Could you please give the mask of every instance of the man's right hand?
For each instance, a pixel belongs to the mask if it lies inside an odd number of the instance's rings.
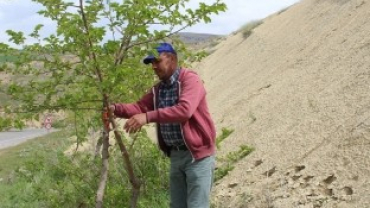
[[[111,105],[110,104],[109,109],[113,114],[115,110],[115,105]]]
[[[110,104],[109,109],[113,114],[115,110],[115,105],[111,105]],[[103,109],[103,112],[108,112],[108,110],[105,106]]]

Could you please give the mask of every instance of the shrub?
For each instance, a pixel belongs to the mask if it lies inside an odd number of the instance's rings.
[[[253,32],[254,29],[263,23],[263,21],[261,20],[255,20],[257,21],[252,21],[248,23],[241,27],[242,28],[237,31],[241,31],[244,39],[248,38]]]
[[[219,144],[225,139],[232,133],[235,131],[232,129],[222,128],[221,131],[222,129],[222,134],[217,137],[216,140],[216,144],[217,148],[220,148]]]
[[[234,165],[228,164],[227,164],[223,166],[218,168],[215,172],[214,181],[217,181],[221,179],[229,173],[230,170],[231,172],[234,168]]]

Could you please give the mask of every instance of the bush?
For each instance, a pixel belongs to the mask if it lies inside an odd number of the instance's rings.
[[[217,137],[216,140],[216,144],[217,148],[220,148],[220,143],[225,139],[232,133],[235,131],[232,129],[222,128],[221,131],[222,129],[222,134]]]
[[[248,23],[241,27],[242,28],[237,31],[241,31],[244,39],[248,38],[253,32],[254,29],[263,23],[263,21],[261,20],[255,20],[257,21],[252,21]]]

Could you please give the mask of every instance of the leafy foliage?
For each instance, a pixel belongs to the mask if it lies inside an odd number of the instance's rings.
[[[53,136],[48,136],[47,140],[58,141],[57,143],[53,142],[37,144],[35,141],[27,150],[17,152],[19,156],[26,159],[15,168],[15,172],[7,172],[0,183],[1,188],[0,192],[2,196],[0,202],[4,208],[17,206],[26,208],[47,207],[94,207],[95,199],[95,192],[99,178],[101,164],[101,160],[86,152],[78,152],[70,156],[64,155],[63,150],[71,143],[65,138],[66,134],[54,133]],[[138,175],[143,182],[142,193],[138,205],[143,208],[150,207],[167,207],[169,202],[168,191],[168,174],[169,162],[159,151],[156,145],[147,138],[146,134],[141,134],[131,150],[133,154],[135,149],[142,150],[133,155],[135,162],[135,167],[138,171]],[[114,147],[111,151],[111,168],[106,192],[105,203],[105,207],[128,207],[128,203],[130,195],[130,185],[126,175],[127,174],[121,162],[119,162],[121,156],[118,150]]]
[[[91,120],[90,125],[96,127],[101,126],[99,119],[94,119],[89,115],[93,115],[102,108],[102,95],[107,94],[112,102],[122,101],[130,102],[135,100],[143,94],[154,81],[152,71],[140,63],[142,58],[152,50],[154,44],[160,41],[169,40],[174,43],[185,59],[191,57],[181,42],[171,38],[176,32],[202,21],[210,22],[210,15],[226,10],[226,5],[218,0],[211,4],[200,3],[197,9],[188,8],[186,0],[176,0],[169,2],[164,0],[126,1],[119,3],[115,1],[104,1],[100,0],[82,1],[78,4],[57,0],[35,0],[35,2],[42,4],[45,8],[38,13],[58,23],[55,33],[45,37],[40,35],[44,25],[40,24],[35,26],[33,32],[27,35],[20,31],[6,30],[10,42],[18,47],[18,50],[4,43],[0,43],[0,53],[3,61],[9,59],[6,57],[18,57],[11,60],[13,64],[1,64],[1,70],[11,74],[28,75],[24,82],[14,82],[1,91],[9,95],[11,99],[19,101],[16,105],[5,105],[9,118],[31,119],[33,115],[47,111],[52,112],[63,110],[82,113],[77,113],[82,121]],[[6,122],[7,126],[12,126],[15,122]],[[162,25],[163,29],[158,30],[156,25]]]

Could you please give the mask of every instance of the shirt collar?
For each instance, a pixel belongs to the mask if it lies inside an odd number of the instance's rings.
[[[162,85],[168,87],[172,86],[174,83],[178,81],[179,76],[180,72],[180,68],[177,68],[170,78],[167,80],[161,82]]]

